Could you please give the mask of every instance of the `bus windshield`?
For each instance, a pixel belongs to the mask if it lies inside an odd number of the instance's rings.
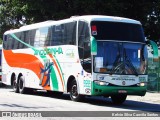
[[[145,39],[143,31],[142,26],[138,24],[128,23],[116,22],[96,21],[92,21],[91,24],[91,33],[93,37],[94,35],[95,39],[100,40],[111,40],[126,41],[143,42],[145,41]]]
[[[145,74],[146,72],[146,66],[147,52],[146,48],[144,44],[133,43],[121,42],[101,41],[98,41],[97,44],[97,54],[98,55],[94,56],[94,72],[102,73],[117,74],[122,74],[126,75],[127,74],[135,74],[133,75]]]

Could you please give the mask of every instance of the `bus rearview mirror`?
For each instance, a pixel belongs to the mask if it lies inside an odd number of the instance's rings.
[[[159,61],[158,50],[158,46],[157,45],[154,41],[150,40],[145,43],[148,44],[149,44],[153,50],[152,52],[153,54],[153,61],[158,62]]]

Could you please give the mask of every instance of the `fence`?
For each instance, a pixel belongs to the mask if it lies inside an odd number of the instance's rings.
[[[159,58],[158,59],[154,59],[153,56],[151,48],[148,47],[148,57],[149,55],[148,62],[148,81],[147,90],[149,91],[156,92],[160,92],[160,50],[158,51],[159,55]]]

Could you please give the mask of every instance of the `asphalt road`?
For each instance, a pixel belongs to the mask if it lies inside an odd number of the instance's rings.
[[[46,91],[35,91],[34,93],[28,94],[24,94],[14,93],[12,89],[12,88],[4,86],[2,87],[1,85],[0,90],[0,111],[116,111],[144,111],[151,112],[155,111],[160,112],[160,104],[156,103],[142,102],[130,99],[125,101],[124,104],[120,105],[115,105],[111,102],[110,98],[94,97],[86,97],[86,99],[82,102],[77,102],[71,101],[69,95],[65,94],[61,96],[57,97],[54,96],[49,94],[48,95]]]

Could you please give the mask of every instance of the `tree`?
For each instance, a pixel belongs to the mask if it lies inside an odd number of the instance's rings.
[[[146,34],[147,34],[149,39],[158,40],[160,40],[160,0],[153,0],[152,4],[151,5],[150,15],[149,13],[147,17],[147,22],[145,24]]]
[[[3,33],[7,30],[17,28],[21,26],[22,16],[24,12],[24,8],[22,2],[21,4],[20,0],[16,1],[18,0],[2,0],[4,1],[0,2],[0,37],[2,40]]]
[[[126,0],[128,1],[122,0],[118,0],[118,3],[122,3],[121,4],[118,9],[120,10],[122,14],[120,15],[122,16],[138,20],[142,23],[145,33],[146,37],[149,39],[156,40],[154,41],[160,40],[160,0],[138,0],[140,1],[134,0]]]
[[[40,22],[48,20],[55,20],[69,18],[70,16],[79,15],[97,14],[114,16],[118,16],[130,18],[138,20],[142,23],[143,26],[145,31],[145,35],[150,39],[156,40],[160,39],[160,0],[106,0],[33,0],[0,0],[2,1],[0,7],[0,38],[2,38],[2,33],[7,30],[11,28],[17,28],[25,24]]]

